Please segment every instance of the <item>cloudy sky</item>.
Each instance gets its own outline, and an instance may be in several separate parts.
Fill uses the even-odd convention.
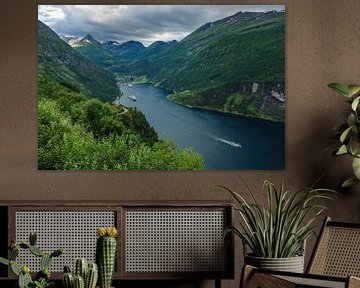
[[[89,33],[93,35],[98,41],[109,40],[116,40],[120,42],[131,40],[136,40],[148,45],[157,40],[167,41],[174,40],[180,40],[197,28],[206,23],[214,21],[231,15],[241,11],[253,11],[260,12],[274,10],[283,10],[286,8],[281,5],[203,5],[199,6],[193,5],[38,5],[38,19],[50,26],[56,33],[71,36],[82,37]]]

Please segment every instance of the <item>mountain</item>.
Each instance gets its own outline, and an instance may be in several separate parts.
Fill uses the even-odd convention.
[[[156,61],[158,65],[147,71],[154,81],[177,90],[204,88],[227,83],[234,83],[275,81],[284,82],[284,63],[285,55],[284,50],[285,46],[284,37],[284,13],[273,11],[268,13],[240,12],[234,15],[202,26],[186,37],[165,54],[160,55]]]
[[[162,53],[166,52],[166,49],[168,49],[176,45],[177,41],[175,40],[167,42],[161,41],[156,41],[147,47],[140,57],[141,58],[150,59],[156,57]]]
[[[106,46],[114,58],[118,60],[131,60],[138,59],[141,54],[146,50],[145,46],[140,42],[131,40],[121,43],[120,45],[116,45]]]
[[[175,40],[167,42],[161,41],[156,41],[147,47],[144,46],[141,42],[132,40],[121,43],[114,40],[108,40],[101,43],[96,40],[89,34],[78,41],[71,40],[71,46],[83,55],[85,56],[99,65],[105,68],[126,66],[136,60],[148,60],[153,57],[157,56],[165,50],[171,47],[178,42]]]
[[[121,44],[117,41],[113,40],[106,40],[105,42],[104,40],[102,44],[106,47],[110,47],[114,45],[119,45]]]
[[[130,41],[122,43],[108,42],[101,44],[111,55],[107,61],[96,61],[98,56],[75,47],[79,51],[100,65],[119,75],[127,75],[144,76],[156,85],[166,88],[175,92],[168,98],[178,103],[191,107],[197,107],[279,121],[284,121],[285,99],[285,11],[270,11],[268,12],[239,12],[228,17],[204,24],[179,42],[168,42],[156,41],[146,48],[139,41]]]
[[[38,21],[38,54],[39,74],[49,79],[55,80],[85,93],[92,97],[95,97],[107,101],[112,101],[119,94],[115,80],[109,72],[104,70],[80,54],[59,38],[59,36],[46,25],[40,21]]]
[[[210,109],[279,121],[284,121],[284,115],[285,87],[284,83],[285,69],[285,12],[271,11],[269,12],[240,12],[220,20],[205,24],[197,29],[171,48],[153,58],[149,58],[147,64],[143,61],[134,61],[127,69],[139,75],[146,75],[154,83],[162,87],[175,91],[170,99],[186,106]]]
[[[74,36],[70,36],[59,34],[58,36],[65,42],[70,45],[70,43],[74,41],[78,41],[79,39],[78,37]]]
[[[75,49],[83,55],[100,66],[105,67],[112,63],[113,62],[112,55],[107,51],[103,45],[94,38],[91,34],[87,34],[86,36],[76,41],[72,41],[69,43],[71,47]]]

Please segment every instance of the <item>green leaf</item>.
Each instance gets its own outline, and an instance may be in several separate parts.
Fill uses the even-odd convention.
[[[358,179],[360,180],[360,158],[355,157],[353,160],[352,165],[353,170],[355,175],[357,178]]]
[[[360,183],[360,180],[355,177],[351,177],[353,178],[350,178],[343,182],[342,187],[347,188],[353,185],[358,184]]]
[[[345,143],[344,142],[346,139],[349,133],[352,129],[352,127],[349,127],[341,134],[340,139],[341,143]]]
[[[357,108],[359,104],[360,98],[360,96],[359,96],[355,98],[352,102],[351,106],[352,110],[356,111]]]
[[[2,257],[0,257],[0,263],[5,265],[9,265],[9,260]]]
[[[37,234],[35,232],[31,232],[29,236],[29,243],[31,246],[35,246],[37,241]]]
[[[17,256],[18,258],[19,253],[19,249],[18,247],[20,246],[15,246],[15,247],[9,250],[8,253],[9,260],[16,260]]]
[[[46,254],[42,254],[44,255],[42,256],[40,266],[41,264],[41,269],[49,269],[51,264],[52,258],[50,254],[44,253]]]
[[[347,123],[349,127],[357,125],[356,124],[356,116],[352,113],[350,114],[349,115],[347,119]]]
[[[336,153],[336,155],[343,155],[348,153],[348,151],[346,145],[342,145],[338,150]]]
[[[19,267],[17,266],[15,261],[10,261],[10,267],[13,273],[18,276],[19,275],[21,271]]]
[[[39,248],[36,246],[31,246],[30,245],[29,250],[33,255],[40,257],[44,255],[44,252],[41,251],[40,248]]]
[[[20,244],[19,242],[19,247],[23,249],[28,249],[29,247],[29,245],[25,243],[21,242]]]
[[[348,149],[354,157],[360,157],[360,139],[358,135],[356,134],[355,134],[351,136],[347,148],[348,146]]]
[[[351,96],[353,96],[360,92],[360,85],[348,85],[347,88],[348,91]]]
[[[341,95],[350,98],[351,96],[351,95],[349,91],[347,86],[343,84],[339,83],[332,83],[327,86],[332,89]]]

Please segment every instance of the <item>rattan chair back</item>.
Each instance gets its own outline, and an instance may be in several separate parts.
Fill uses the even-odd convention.
[[[321,234],[316,245],[307,270],[307,273],[320,275],[337,276],[344,276],[342,277],[353,276],[360,277],[360,224],[355,224],[336,222],[332,222],[329,217],[325,222],[322,228]]]

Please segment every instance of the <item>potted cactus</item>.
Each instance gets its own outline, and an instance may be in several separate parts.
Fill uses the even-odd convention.
[[[29,239],[29,243],[20,242],[20,243],[12,242],[8,254],[8,259],[0,257],[0,263],[5,265],[10,266],[11,271],[18,277],[18,288],[48,288],[53,286],[54,284],[50,279],[50,266],[54,257],[57,257],[63,254],[63,249],[58,249],[51,253],[51,254],[43,252],[40,248],[36,246],[37,239],[37,235],[34,233],[30,233]],[[31,276],[29,267],[25,265],[20,267],[16,262],[20,249],[24,249],[27,250],[34,255],[41,258],[40,263],[41,269],[35,276],[34,281]]]
[[[83,258],[78,258],[75,262],[73,271],[72,273],[70,267],[66,266],[64,267],[63,280],[63,288],[95,288],[97,283],[98,275],[98,269],[97,264],[92,262],[88,263],[87,259]]]
[[[118,233],[117,229],[114,227],[102,227],[97,229],[97,234],[98,238],[97,240],[96,255],[96,259],[99,270],[99,288],[111,288],[112,277],[114,270],[116,254],[116,248],[117,244],[116,237]]]

